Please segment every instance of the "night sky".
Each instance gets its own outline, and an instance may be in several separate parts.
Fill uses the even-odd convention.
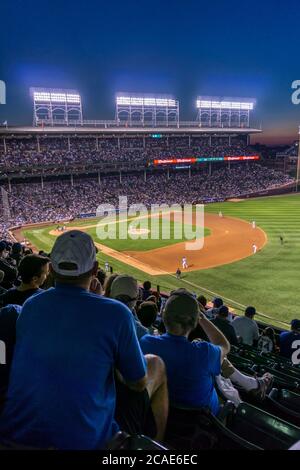
[[[196,118],[195,100],[198,95],[253,97],[257,99],[257,107],[253,119],[256,124],[261,122],[265,133],[259,138],[262,143],[288,143],[297,138],[297,132],[300,121],[300,107],[291,103],[291,83],[300,78],[300,6],[298,0],[257,1],[215,0],[211,2],[198,0],[107,1],[95,0],[76,1],[62,0],[17,0],[0,0],[0,80],[5,80],[7,87],[7,105],[0,105],[0,123],[7,119],[9,124],[32,124],[32,109],[29,86],[39,86],[78,89],[82,94],[84,119],[114,119],[114,95],[118,91],[149,93],[169,93],[180,99],[181,120],[192,120]]]

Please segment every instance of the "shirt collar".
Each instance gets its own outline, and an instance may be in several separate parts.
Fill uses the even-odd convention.
[[[162,336],[165,336],[177,341],[188,341],[186,337],[184,336],[175,335],[167,332]]]
[[[60,283],[56,283],[55,288],[57,290],[69,291],[74,292],[88,292],[87,290],[81,287],[69,284]]]

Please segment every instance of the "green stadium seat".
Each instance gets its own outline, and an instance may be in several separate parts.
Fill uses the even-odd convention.
[[[252,405],[242,402],[227,421],[227,427],[234,433],[246,440],[266,450],[280,450],[288,449],[296,442],[300,440],[300,428],[264,411],[257,408]]]
[[[269,394],[267,398],[267,405],[270,412],[283,419],[295,425],[300,426],[300,395],[293,392],[289,390],[279,389],[273,388]]]
[[[166,442],[172,447],[176,449],[194,450],[207,449],[244,449],[259,450],[260,447],[251,443],[237,435],[227,428],[223,421],[226,421],[226,414],[232,414],[235,406],[230,402],[226,402],[222,409],[222,413],[220,418],[213,415],[206,409],[195,409],[179,407],[170,407],[170,411],[169,416],[166,435]],[[223,412],[226,408],[226,413]]]
[[[267,372],[271,373],[274,377],[274,384],[275,388],[282,388],[290,390],[296,392],[300,390],[300,382],[298,381],[293,377],[281,372],[267,366],[258,365],[254,365],[252,370],[260,376]]]

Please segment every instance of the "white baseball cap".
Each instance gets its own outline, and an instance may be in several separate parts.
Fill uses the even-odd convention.
[[[132,301],[137,299],[139,292],[137,280],[132,277],[133,276],[125,275],[120,275],[116,277],[112,283],[111,288],[111,292],[110,294],[112,298],[116,298],[120,296],[128,296]]]
[[[96,259],[96,249],[92,237],[86,233],[78,230],[71,230],[58,237],[52,249],[50,257],[53,269],[56,273],[64,276],[77,277],[90,271],[94,266]],[[65,263],[71,263],[75,266],[69,270],[63,264]]]

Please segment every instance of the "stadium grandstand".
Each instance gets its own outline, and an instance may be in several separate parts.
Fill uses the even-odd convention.
[[[139,269],[139,276],[122,272],[121,253],[116,254],[118,272],[112,272],[113,248],[105,259],[102,247],[83,224],[96,217],[96,208],[101,204],[117,205],[120,196],[127,195],[129,204],[157,205],[222,203],[229,200],[236,202],[258,196],[286,193],[295,189],[295,177],[267,164],[251,142],[251,137],[263,132],[259,126],[251,126],[251,113],[255,105],[254,99],[199,96],[196,101],[197,119],[188,123],[180,120],[179,101],[171,95],[117,93],[114,121],[84,121],[80,92],[76,90],[36,88],[31,90],[33,102],[33,127],[4,126],[0,128],[0,414],[0,449],[66,449],[70,450],[127,449],[197,451],[202,449],[287,450],[300,441],[300,368],[296,346],[300,344],[300,319],[272,324],[257,317],[260,307],[255,301],[238,309],[232,299],[208,294],[208,289],[195,289],[192,276],[185,281],[182,271],[190,273],[186,258],[176,273],[163,273],[174,290],[162,292],[158,285],[155,289],[145,271]],[[38,232],[40,245],[27,239],[26,231],[33,227]],[[299,158],[296,144],[283,154],[283,158]],[[220,228],[225,218],[221,209],[212,216]],[[218,235],[220,253],[224,239],[232,235],[228,229]],[[245,222],[250,233],[258,233],[255,220]],[[42,229],[49,226],[47,237]],[[280,233],[280,243],[286,242]]]

